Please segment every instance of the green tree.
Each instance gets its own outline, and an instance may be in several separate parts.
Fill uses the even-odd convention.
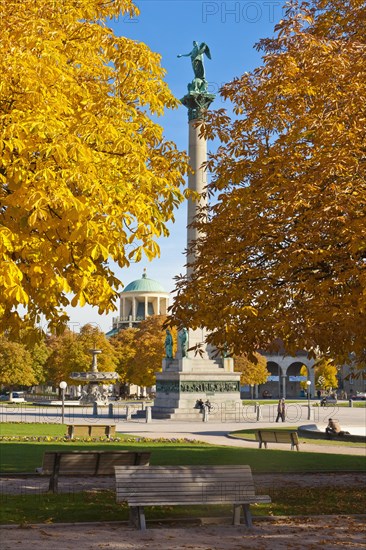
[[[234,357],[234,368],[235,372],[240,372],[241,376],[240,381],[242,385],[257,385],[265,383],[270,373],[267,369],[267,361],[265,357],[258,353],[255,353],[253,360],[247,356],[243,355]]]
[[[3,335],[0,338],[0,384],[11,388],[18,385],[27,386],[33,385],[37,382],[32,363],[32,357],[30,353],[22,343],[10,341],[8,338]]]
[[[329,390],[338,388],[337,368],[332,359],[322,358],[316,362],[314,366],[315,372],[315,385],[317,389],[324,389]]]
[[[33,370],[36,380],[36,384],[43,384],[46,380],[46,374],[45,369],[50,350],[45,339],[43,338],[38,341],[32,343],[28,348],[31,354],[32,360],[32,366]]]
[[[50,354],[47,360],[46,365],[47,381],[58,387],[61,381],[65,381],[69,384],[75,384],[69,377],[72,372],[85,372],[90,370],[91,360],[91,355],[84,352],[83,347],[76,334],[68,329],[61,335],[54,335],[49,338],[49,344]]]
[[[1,3],[0,32],[0,70],[1,74],[0,105],[0,329],[18,332],[24,323],[33,327],[44,314],[52,332],[63,330],[69,318],[64,307],[90,304],[98,307],[99,313],[115,309],[120,283],[107,260],[113,260],[121,269],[145,255],[150,260],[159,254],[158,238],[168,235],[167,223],[174,219],[175,208],[183,201],[182,187],[187,166],[186,155],[178,151],[174,143],[166,140],[156,117],[179,105],[164,80],[165,71],[160,64],[160,57],[143,43],[117,35],[107,26],[110,19],[139,13],[130,0],[63,0],[59,2],[46,0],[8,0]],[[17,309],[19,303],[26,307],[27,314],[22,320]]]
[[[89,368],[86,370],[91,370],[91,361],[92,356],[90,352],[91,349],[99,349],[102,353],[97,357],[98,371],[109,372],[115,371],[117,364],[117,359],[114,347],[113,346],[103,332],[98,328],[90,324],[88,324],[83,326],[77,335],[77,339],[89,361]]]
[[[178,326],[207,326],[209,341],[219,347],[228,345],[236,355],[266,348],[277,338],[282,340],[288,353],[293,354],[299,349],[329,354],[340,364],[348,362],[350,352],[354,352],[359,362],[365,360],[366,340],[366,252],[365,229],[366,179],[365,107],[366,103],[366,5],[364,0],[311,0],[300,5],[294,1],[287,5],[285,16],[277,26],[274,38],[262,40],[257,47],[263,52],[263,64],[252,72],[247,72],[222,88],[221,96],[233,104],[232,118],[222,108],[208,116],[202,130],[206,138],[218,138],[222,144],[209,160],[207,167],[213,175],[208,193],[215,193],[218,201],[196,222],[202,236],[195,245],[196,257],[193,276],[179,279],[172,313]]]
[[[131,366],[137,351],[135,340],[138,329],[136,328],[127,328],[119,331],[117,335],[111,338],[110,342],[114,349],[116,354],[117,361],[116,372],[120,375],[119,383],[126,384],[130,383],[131,377]]]
[[[98,370],[102,372],[109,372],[114,371],[117,364],[116,357],[114,349],[102,331],[88,323],[77,333],[67,330],[61,335],[54,335],[50,337],[49,342],[50,354],[47,360],[47,374],[48,378],[54,385],[58,386],[60,381],[64,380],[69,384],[75,384],[75,381],[69,378],[72,372],[87,372],[91,370],[92,358],[91,349],[100,349],[102,352],[98,357],[97,361],[98,365]]]

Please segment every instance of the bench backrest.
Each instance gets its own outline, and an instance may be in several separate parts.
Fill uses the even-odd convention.
[[[130,466],[123,468],[115,466],[117,502],[127,501],[130,506],[136,505],[145,506],[151,504],[185,504],[234,503],[255,497],[255,489],[250,466],[234,465],[228,466]]]
[[[85,436],[103,436],[105,435],[110,436],[115,434],[116,425],[87,424],[84,424],[82,425],[68,425],[67,428],[68,434],[70,437]]]
[[[281,431],[258,430],[256,433],[256,439],[263,442],[268,443],[272,442],[283,443],[291,443],[295,445],[299,444],[297,432]]]
[[[121,451],[46,451],[43,457],[42,474],[49,475],[53,473],[56,466],[60,475],[65,474],[71,475],[75,474],[82,475],[114,475],[114,466],[118,465],[122,466],[126,465],[145,464],[149,464],[150,457],[151,453],[147,452]]]

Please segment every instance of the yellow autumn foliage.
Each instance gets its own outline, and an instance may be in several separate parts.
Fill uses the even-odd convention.
[[[174,108],[178,105],[165,82],[159,56],[142,43],[116,36],[106,24],[109,18],[138,13],[131,1],[69,0],[9,0],[1,3],[0,24],[0,294],[0,328],[17,331],[22,322],[17,312],[18,305],[26,306],[27,312],[24,322],[33,325],[44,315],[52,329],[61,329],[68,320],[63,307],[89,304],[98,306],[99,314],[115,308],[116,291],[120,283],[106,261],[113,260],[121,269],[145,255],[149,260],[160,254],[156,238],[169,234],[165,223],[174,218],[174,210],[183,199],[181,187],[187,166],[185,155],[177,150],[175,144],[164,139],[162,128],[150,116],[163,114],[165,108]]]

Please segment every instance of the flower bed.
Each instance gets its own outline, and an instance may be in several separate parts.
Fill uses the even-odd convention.
[[[186,443],[203,445],[206,443],[186,438],[161,438],[131,437],[127,438],[113,437],[108,438],[104,436],[100,437],[79,437],[71,438],[68,436],[23,436],[17,435],[11,436],[5,435],[0,437],[0,442],[48,442],[53,443],[53,442],[76,443],[101,442],[106,443],[165,443],[182,444]]]

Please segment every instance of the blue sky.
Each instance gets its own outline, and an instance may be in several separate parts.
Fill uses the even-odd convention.
[[[166,80],[175,96],[181,98],[185,95],[188,83],[194,78],[190,58],[177,58],[177,54],[190,52],[193,40],[207,43],[211,52],[212,60],[205,59],[206,77],[209,83],[209,93],[217,93],[221,85],[244,73],[253,69],[261,64],[260,54],[254,48],[254,44],[261,38],[272,36],[275,24],[281,19],[283,2],[275,0],[255,0],[226,2],[191,0],[138,0],[136,4],[140,10],[140,16],[132,20],[122,17],[111,25],[115,33],[146,43],[152,50],[162,54],[162,65],[167,71]],[[133,280],[140,278],[145,267],[148,277],[158,280],[168,292],[174,291],[174,276],[184,272],[186,239],[186,206],[182,205],[176,214],[175,224],[170,224],[170,236],[159,241],[161,252],[160,257],[150,262],[144,260],[124,270],[116,269],[116,274],[126,285]],[[179,149],[187,150],[188,130],[187,110],[183,105],[176,110],[167,112],[159,121],[164,129],[165,136],[176,143]],[[70,327],[77,332],[85,323],[92,323],[107,332],[111,327],[113,317],[117,316],[118,312],[103,316],[98,315],[98,310],[87,306],[83,308],[69,308]],[[226,106],[218,96],[211,108],[219,108]],[[209,150],[214,150],[215,144],[208,144]]]

